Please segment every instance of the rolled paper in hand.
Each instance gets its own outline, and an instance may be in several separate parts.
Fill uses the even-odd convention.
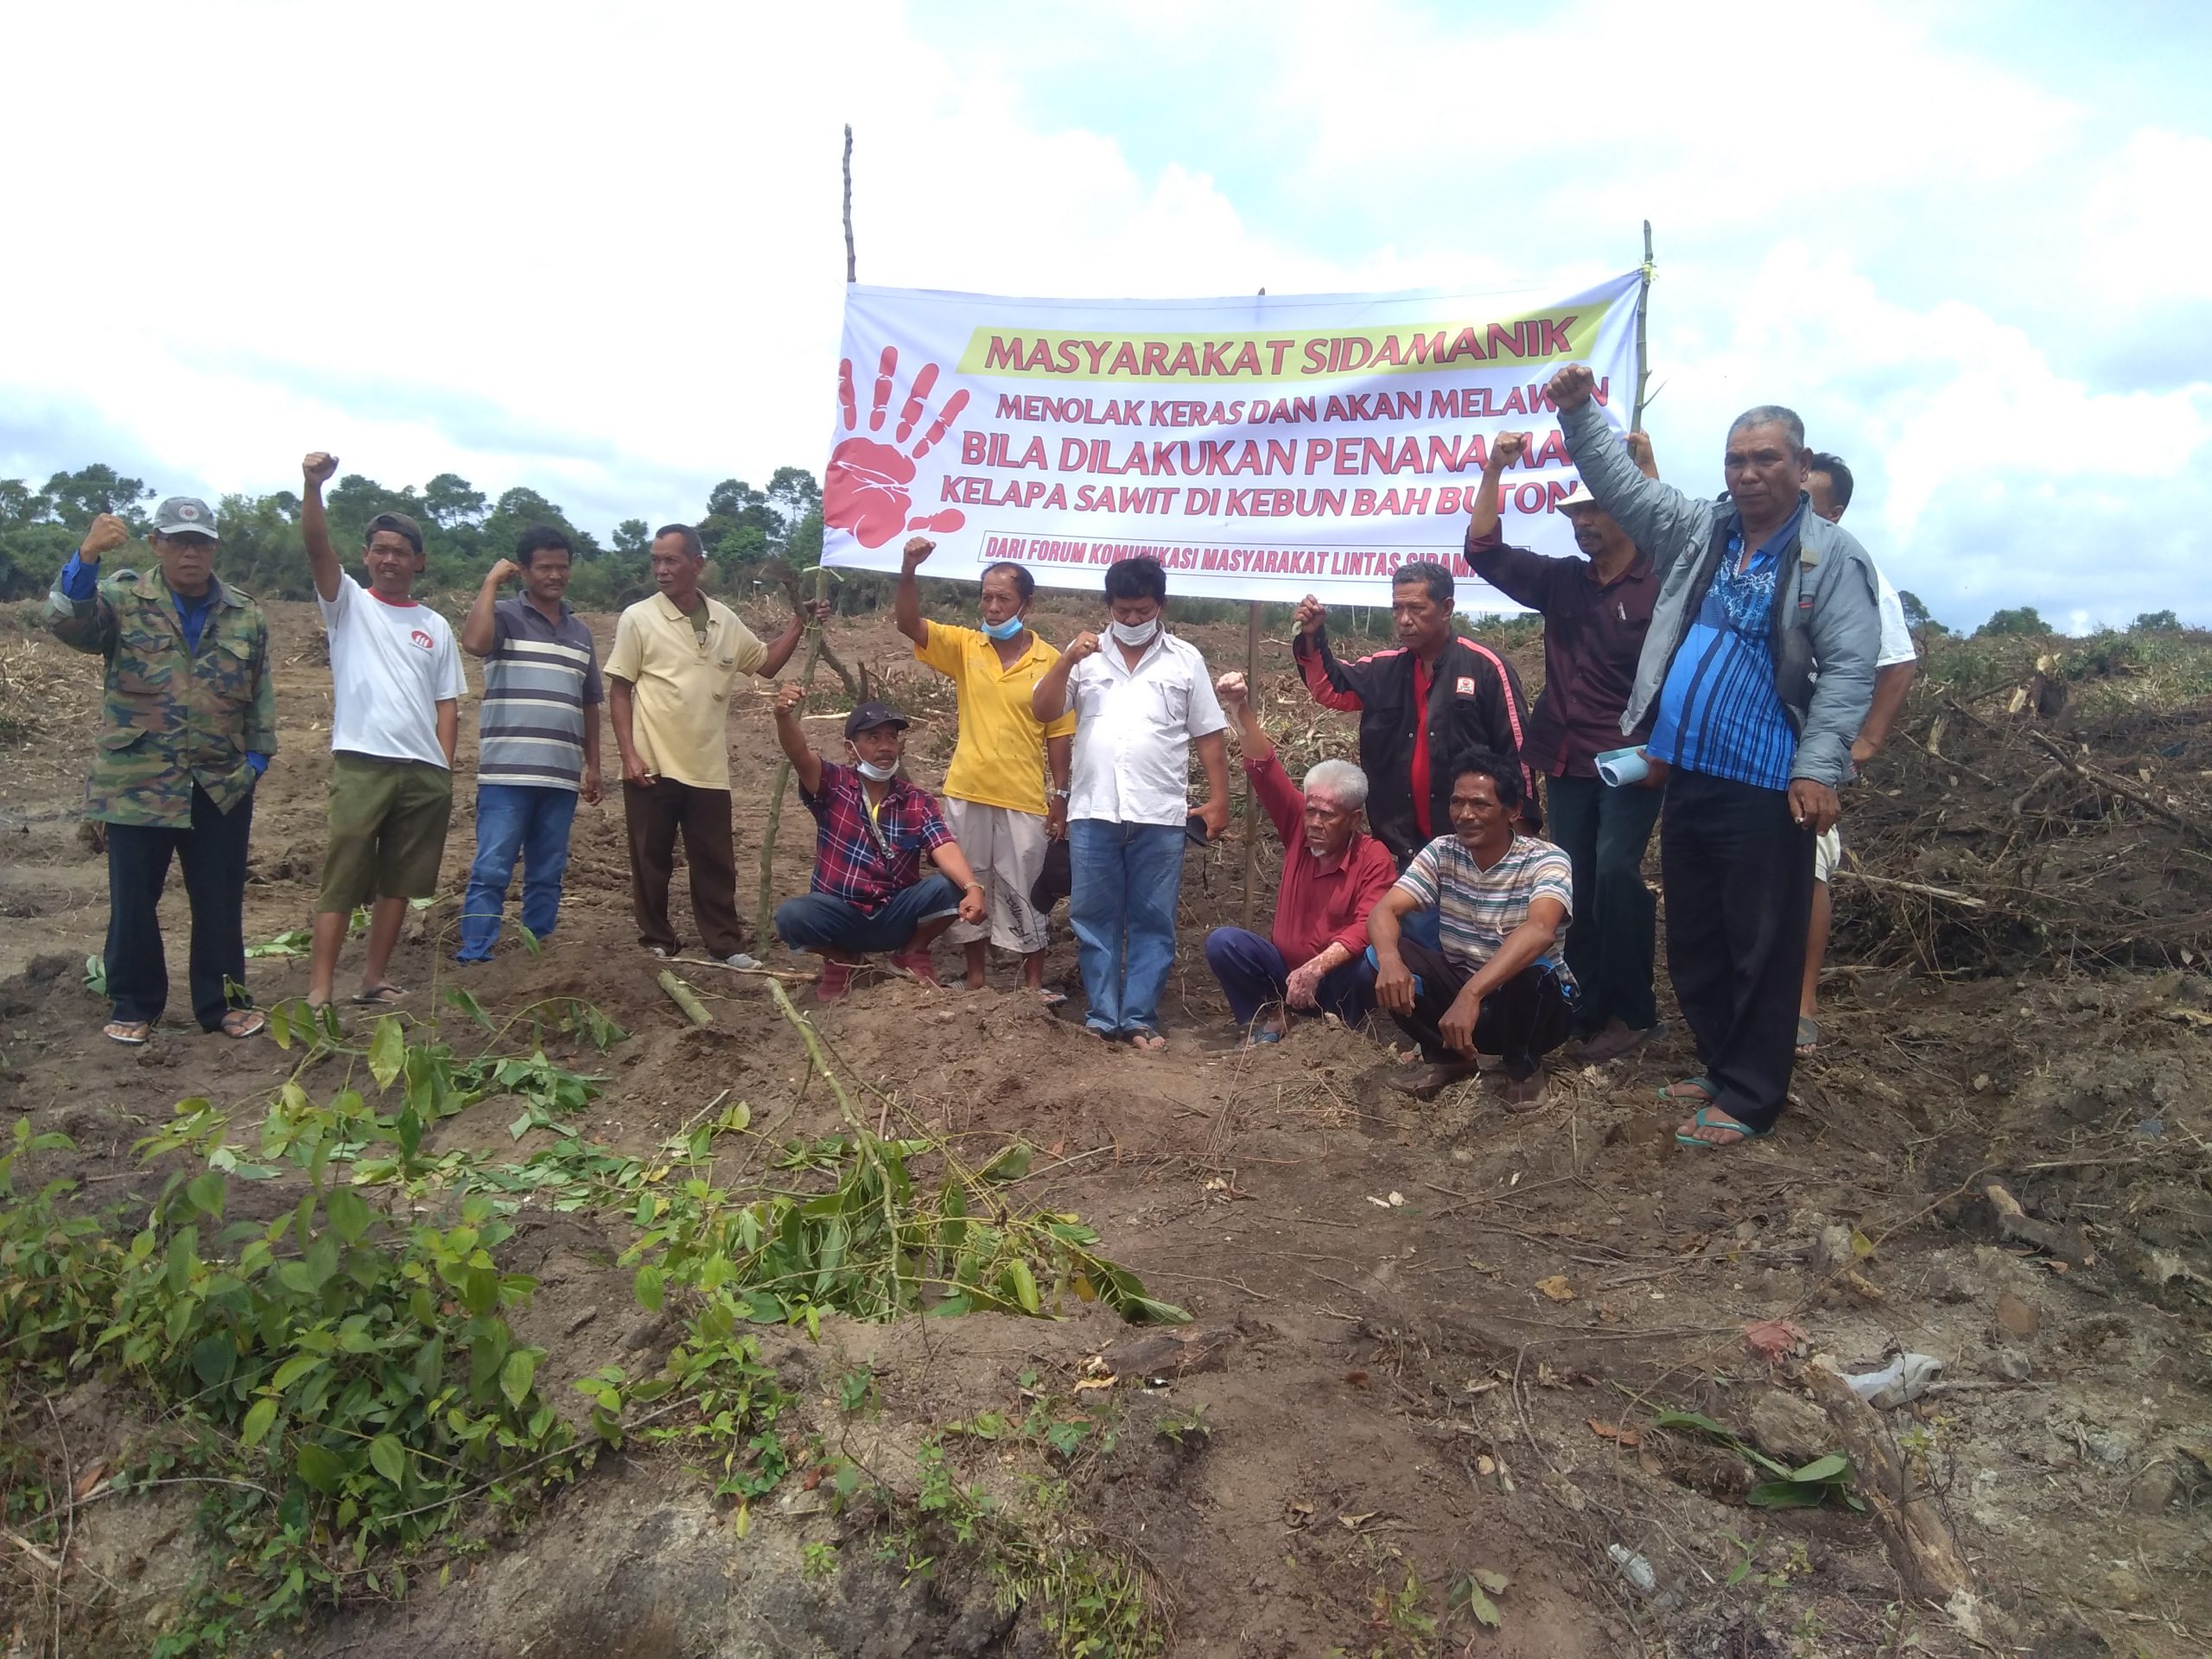
[[[1598,755],[1595,764],[1601,780],[1609,786],[1624,786],[1639,784],[1648,776],[1649,766],[1646,759],[1637,747],[1624,747]]]

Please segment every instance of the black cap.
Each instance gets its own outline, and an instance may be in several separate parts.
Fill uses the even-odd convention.
[[[879,701],[868,700],[859,704],[849,715],[844,727],[844,737],[850,739],[866,731],[889,725],[903,731],[910,725],[909,721]]]

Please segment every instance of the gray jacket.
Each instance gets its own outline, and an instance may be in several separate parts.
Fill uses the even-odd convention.
[[[1791,775],[1838,787],[1851,773],[1850,749],[1870,708],[1881,630],[1872,559],[1853,536],[1811,512],[1808,504],[1795,546],[1784,550],[1773,637],[1777,688],[1798,736]],[[1722,557],[1732,511],[1725,501],[1700,499],[1643,475],[1595,400],[1560,416],[1567,448],[1590,493],[1651,560],[1662,583],[1620,728],[1631,734],[1653,707]]]

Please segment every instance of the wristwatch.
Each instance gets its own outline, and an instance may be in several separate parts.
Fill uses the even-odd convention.
[[[1070,791],[1065,788],[1052,788],[1048,790],[1049,796],[1053,798],[1065,800],[1070,798]]]

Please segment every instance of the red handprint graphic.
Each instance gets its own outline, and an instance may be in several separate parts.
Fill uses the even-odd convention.
[[[824,522],[830,528],[849,530],[863,547],[874,548],[889,543],[902,531],[948,532],[962,528],[965,516],[957,508],[908,519],[911,486],[918,461],[936,445],[969,399],[967,389],[954,392],[909,454],[900,450],[919,420],[939,373],[937,364],[925,364],[912,384],[890,444],[858,435],[859,418],[852,364],[849,358],[839,365],[839,399],[846,436],[834,450],[826,473],[823,498]],[[867,430],[880,433],[886,421],[897,365],[897,347],[886,346],[881,352]]]

